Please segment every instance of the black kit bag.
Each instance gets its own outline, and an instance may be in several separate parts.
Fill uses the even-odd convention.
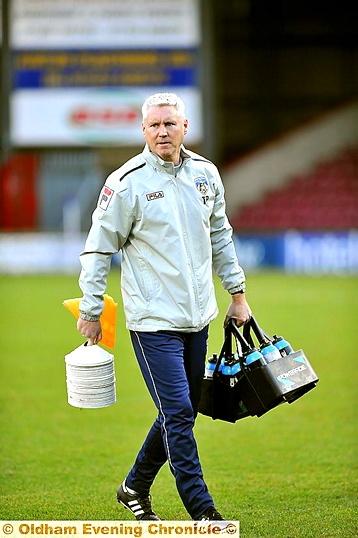
[[[240,419],[250,415],[240,396],[240,387],[238,383],[239,376],[222,376],[220,368],[224,361],[228,365],[237,360],[238,354],[238,349],[233,354],[232,344],[233,336],[230,324],[225,330],[225,336],[223,346],[218,357],[215,353],[209,361],[213,369],[210,377],[205,375],[202,383],[201,396],[198,409],[199,413],[209,416],[215,420],[218,419],[229,422],[235,422]],[[237,345],[239,340],[235,339]]]
[[[260,328],[253,316],[240,332],[233,319],[225,329],[224,343],[218,358],[215,354],[209,359],[206,372],[202,384],[202,391],[198,409],[199,413],[217,419],[233,423],[248,416],[255,416],[259,417],[280,404],[293,402],[315,387],[319,380],[303,351],[293,351],[289,343],[281,337],[271,337]],[[236,350],[232,349],[234,341]],[[255,348],[255,339],[258,344]]]

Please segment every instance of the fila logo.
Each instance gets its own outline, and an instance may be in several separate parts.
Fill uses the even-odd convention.
[[[112,197],[114,193],[114,191],[106,186],[104,186],[101,192],[99,199],[99,207],[104,210],[107,210],[109,204]]]
[[[150,201],[156,200],[164,197],[164,192],[162,191],[156,191],[158,192],[151,193],[146,195],[147,200]]]

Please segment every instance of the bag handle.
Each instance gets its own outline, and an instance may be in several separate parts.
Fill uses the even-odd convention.
[[[220,364],[222,359],[224,355],[231,354],[232,352],[231,332],[227,332],[226,327],[225,330],[225,335],[224,342],[217,360],[216,363],[214,370],[213,375],[217,375],[218,373]]]
[[[260,345],[268,342],[272,342],[273,339],[264,331],[262,329],[257,322],[254,316],[251,316],[250,320],[244,324],[242,332],[239,329],[234,318],[230,319],[225,329],[224,343],[216,363],[214,374],[218,374],[220,364],[224,355],[228,357],[232,355],[232,335],[238,341],[243,352],[244,353],[256,347],[251,333],[253,333],[257,339]],[[239,361],[243,370],[245,370],[243,355],[239,355]]]
[[[259,325],[257,321],[254,316],[251,316],[250,320],[245,324],[243,330],[243,334],[252,347],[255,347],[254,342],[251,335],[251,330],[258,341],[259,345],[264,344],[268,342],[272,342],[273,338],[268,335]]]
[[[233,328],[234,324],[237,329],[234,319],[231,319],[228,324],[225,328],[224,333],[224,342],[217,360],[214,371],[214,375],[218,374],[219,369],[223,356],[228,357],[232,355],[232,342]],[[241,346],[241,347],[245,347],[245,351],[248,346],[247,342],[242,337],[241,333],[237,330],[238,334],[239,333],[237,338]],[[242,338],[242,343],[241,341]]]
[[[226,329],[230,335],[234,335],[237,340],[238,340],[243,351],[244,352],[249,351],[252,347],[249,341],[244,334],[240,332],[238,327],[237,327],[235,319],[231,318],[233,319],[230,319],[229,323]],[[246,323],[244,326],[245,327]]]
[[[228,324],[225,328],[225,332],[224,343],[218,358],[216,364],[214,371],[214,375],[217,375],[219,370],[220,364],[224,355],[228,357],[232,355],[232,336],[234,336],[239,343],[241,348],[243,352],[249,351],[251,348],[249,344],[245,338],[239,330],[236,324],[235,319],[230,319]],[[239,355],[239,361],[242,368],[244,366],[243,359],[243,355]]]

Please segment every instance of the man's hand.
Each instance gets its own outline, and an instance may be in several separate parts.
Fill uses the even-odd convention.
[[[245,297],[245,293],[239,293],[232,295],[232,301],[227,311],[224,322],[224,327],[226,327],[231,319],[235,319],[238,327],[242,326],[244,324],[250,320],[252,313],[250,308],[247,302]]]
[[[77,329],[84,337],[88,339],[88,345],[94,345],[98,343],[102,338],[101,324],[100,321],[87,321],[79,318],[77,322]]]

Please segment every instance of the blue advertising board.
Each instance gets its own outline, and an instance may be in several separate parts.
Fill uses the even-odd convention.
[[[12,84],[14,89],[106,87],[156,86],[177,87],[198,86],[198,50],[194,48],[164,48],[160,49],[148,48],[146,49],[115,50],[107,49],[47,50],[14,50],[12,54],[13,77]]]
[[[247,271],[263,268],[283,269],[287,273],[347,274],[358,274],[358,230],[343,232],[301,232],[292,230],[282,234],[260,234],[256,235],[238,234],[234,236],[235,244],[240,263]]]

